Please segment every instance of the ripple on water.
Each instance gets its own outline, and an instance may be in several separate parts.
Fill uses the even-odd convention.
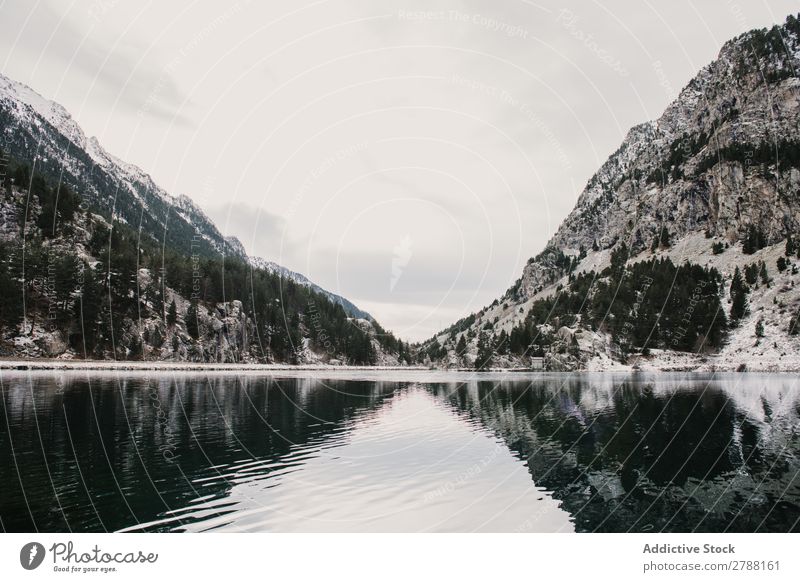
[[[171,516],[128,529],[171,529],[185,531],[228,529],[239,531],[505,531],[521,529],[528,531],[571,531],[573,527],[568,514],[560,509],[557,501],[532,482],[526,466],[495,438],[473,421],[455,413],[419,386],[394,398],[353,425],[350,431],[334,443],[296,448],[277,461],[243,460],[228,467],[218,467],[222,475],[195,479],[200,483],[223,479],[231,486],[224,496],[192,500],[183,511],[173,511]]]

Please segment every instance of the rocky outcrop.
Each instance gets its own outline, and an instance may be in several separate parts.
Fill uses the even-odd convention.
[[[775,242],[800,227],[800,161],[796,147],[800,141],[800,80],[794,72],[800,67],[800,40],[795,19],[770,31],[753,31],[725,44],[717,59],[695,77],[658,120],[632,127],[623,143],[590,180],[569,216],[565,219],[547,247],[576,255],[577,249],[608,248],[623,240],[634,255],[648,247],[663,227],[676,239],[698,230],[733,242],[742,238],[750,226],[756,226],[765,234],[767,242]],[[523,274],[522,288],[528,297],[559,277],[542,255],[528,264]]]
[[[736,247],[737,262],[747,265],[752,249],[744,253],[738,243],[754,232],[758,232],[759,247],[778,244],[788,236],[800,234],[800,77],[800,21],[791,15],[783,26],[748,32],[724,44],[716,60],[702,69],[658,119],[632,127],[623,142],[587,183],[575,206],[543,250],[525,265],[520,281],[499,300],[434,339],[446,348],[450,360],[459,339],[466,338],[468,351],[473,350],[480,333],[490,330],[496,341],[522,323],[535,301],[556,296],[575,273],[593,271],[597,274],[609,265],[613,251],[624,250],[629,263],[651,254],[651,248],[665,253],[663,241],[687,241],[687,250],[671,258],[678,263],[690,256],[700,266],[713,261],[712,244],[716,243],[719,250]],[[625,360],[608,335],[581,328],[579,323],[567,328],[550,319],[544,324],[554,329],[551,350],[545,354],[545,366],[555,370],[580,369],[599,359],[621,362]],[[730,259],[715,266],[728,278]]]

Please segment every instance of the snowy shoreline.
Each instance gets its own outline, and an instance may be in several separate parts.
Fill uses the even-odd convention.
[[[328,372],[337,371],[344,372],[359,371],[386,372],[407,371],[466,372],[481,373],[469,368],[446,368],[419,366],[361,366],[309,364],[205,363],[157,361],[73,360],[43,359],[0,359],[0,371],[48,371],[147,371],[170,372]],[[631,364],[624,364],[605,358],[594,358],[588,361],[586,366],[579,369],[563,372],[606,372],[610,373],[627,372],[696,372],[700,373],[717,372],[760,372],[793,373],[800,372],[800,361],[796,358],[766,358],[748,362],[745,370],[740,368],[740,363],[728,358],[655,350],[652,356],[635,358]],[[499,373],[528,373],[532,372],[551,373],[543,370],[515,367],[492,367],[482,372]]]
[[[297,365],[283,364],[221,363],[208,363],[153,361],[86,360],[27,359],[0,360],[0,370],[93,370],[146,371],[222,371],[230,372],[245,371],[325,371],[346,370],[350,371],[383,370],[391,371],[404,370],[429,370],[425,367],[403,366],[358,366],[301,364]]]

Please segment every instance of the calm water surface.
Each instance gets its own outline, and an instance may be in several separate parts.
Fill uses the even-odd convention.
[[[5,372],[0,373],[0,524],[5,531],[561,531],[798,531],[800,515],[800,377],[791,375],[697,375],[487,374],[373,371],[332,373],[282,372],[280,376],[185,373]]]

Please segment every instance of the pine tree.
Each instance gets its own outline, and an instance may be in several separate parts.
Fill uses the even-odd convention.
[[[4,244],[2,250],[4,256],[8,251],[10,256],[7,261],[4,259],[0,264],[0,310],[0,324],[11,327],[16,325],[22,320],[24,311],[22,303],[23,293],[22,283],[15,278],[12,262],[15,258],[10,251]]]
[[[791,234],[790,233],[787,237],[785,248],[785,256],[790,257],[795,254],[796,250]]]
[[[782,272],[786,270],[787,266],[787,262],[785,258],[786,257],[780,256],[777,260],[777,268],[779,272]]]
[[[770,280],[767,268],[765,262],[761,261],[760,266],[761,266],[760,271],[760,276],[763,284],[769,287]]]
[[[759,269],[757,264],[753,263],[744,267],[744,275],[745,281],[748,285],[755,286],[758,280]]]
[[[187,311],[186,318],[186,329],[190,336],[195,340],[199,338],[199,327],[197,305],[196,300],[192,300]]]
[[[462,356],[465,354],[467,347],[466,339],[464,334],[462,334],[459,339],[456,346],[456,352],[458,356]]]
[[[654,252],[660,248],[669,248],[671,245],[670,236],[669,232],[666,227],[662,227],[655,237],[653,242],[652,249]]]
[[[73,339],[73,347],[85,358],[90,357],[96,347],[98,336],[98,329],[104,293],[104,287],[91,265],[84,263],[83,268],[83,283],[78,302],[78,314],[81,333]]]
[[[478,339],[477,352],[477,356],[475,362],[475,369],[480,370],[491,367],[494,354],[494,348],[492,339],[487,333],[482,331]]]
[[[167,324],[171,327],[175,325],[177,321],[177,308],[175,302],[173,298],[169,307],[167,315]]]
[[[143,359],[143,342],[141,337],[137,333],[131,338],[129,348],[128,359],[136,361]]]
[[[509,338],[507,332],[504,330],[502,330],[497,339],[496,346],[496,353],[499,355],[504,355],[508,354],[509,348]]]
[[[736,267],[730,287],[730,292],[732,303],[730,315],[732,322],[736,322],[742,318],[746,313],[747,309],[746,297],[748,289],[743,280],[740,270]]]
[[[799,308],[790,321],[789,327],[788,331],[790,335],[794,336],[800,334],[800,310]]]
[[[611,270],[612,274],[615,278],[620,277],[624,274],[624,269],[629,256],[627,245],[623,242],[613,248],[614,249],[611,254],[610,263],[611,261]]]
[[[766,238],[760,228],[754,225],[750,225],[743,241],[743,254],[752,254],[766,246]]]

